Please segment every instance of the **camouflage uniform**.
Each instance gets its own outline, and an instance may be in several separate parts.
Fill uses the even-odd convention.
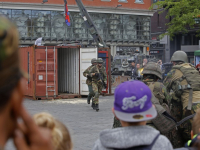
[[[107,83],[107,76],[105,67],[103,65],[100,69],[98,66],[98,65],[94,66],[93,66],[90,71],[90,73],[89,71],[91,77],[92,77],[92,88],[94,92],[95,95],[93,101],[94,104],[98,104],[99,102],[99,94],[103,93],[102,92],[103,87],[102,82],[99,78],[100,77],[94,76],[92,76],[92,72],[93,73],[100,73],[103,78],[104,82]]]
[[[167,76],[164,81],[164,85],[165,85],[168,91],[173,90],[173,97],[171,103],[170,102],[171,111],[176,120],[179,121],[184,118],[195,113],[198,108],[200,108],[200,104],[198,103],[192,104],[192,106],[191,110],[188,110],[187,108],[187,104],[184,99],[189,99],[185,97],[189,97],[189,89],[185,89],[180,91],[178,90],[177,89],[177,82],[183,75],[183,74],[180,70],[171,68],[173,69],[167,74]],[[181,132],[183,139],[184,137],[184,142],[188,142],[186,141],[190,140],[191,134],[190,134],[192,127],[192,119],[186,121],[182,124],[181,124],[179,129]],[[200,95],[200,91],[193,91],[193,95],[192,102],[197,101],[198,101],[199,96],[196,96],[196,101],[194,95]],[[181,64],[176,64],[182,66],[187,65],[185,66],[189,67],[189,63],[188,65],[185,63],[179,63]],[[183,80],[182,82],[186,82],[183,84],[188,84],[186,83],[188,82]],[[197,76],[199,76],[198,74]]]
[[[170,103],[171,99],[171,95],[167,92],[166,87],[162,84],[164,83],[158,82],[154,82],[153,79],[144,79],[143,82],[149,86],[153,86],[153,91],[152,91],[155,97],[158,98],[161,104],[166,103],[168,105]]]
[[[88,77],[89,73],[91,69],[94,65],[89,66],[83,73],[83,76],[87,77],[86,83],[88,86],[89,93],[88,96],[88,100],[90,100],[94,95],[94,93],[92,89],[92,77]]]

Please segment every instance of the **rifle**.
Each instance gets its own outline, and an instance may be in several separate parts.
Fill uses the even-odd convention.
[[[103,79],[102,75],[99,73],[98,74],[98,79],[101,80],[102,84],[104,88],[107,88],[107,86]]]

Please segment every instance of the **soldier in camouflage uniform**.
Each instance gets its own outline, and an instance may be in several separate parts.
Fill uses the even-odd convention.
[[[145,68],[144,69],[142,73],[143,75],[143,82],[149,86],[152,91],[152,92],[156,98],[158,98],[161,104],[165,103],[166,104],[168,105],[169,104],[171,100],[171,96],[170,95],[167,91],[165,86],[160,82],[157,81],[162,79],[162,72],[158,64],[157,64],[153,62],[149,62]]]
[[[193,115],[200,106],[200,99],[199,101],[200,95],[200,77],[198,72],[194,67],[194,66],[189,63],[187,63],[188,61],[187,55],[185,52],[181,51],[176,51],[173,55],[171,59],[171,61],[173,64],[172,70],[167,74],[167,76],[164,81],[164,85],[165,85],[168,91],[173,91],[173,96],[171,102],[171,111],[175,117],[177,121],[181,121],[180,120],[185,118],[186,117],[191,117],[191,119],[189,119],[180,125],[180,129],[183,139],[184,137],[184,142],[187,142],[190,138],[191,124]]]
[[[160,82],[157,81],[161,79],[162,79],[162,72],[159,65],[153,62],[149,62],[145,67],[142,73],[143,75],[143,82],[148,85],[152,92],[154,96],[153,95],[152,101],[155,106],[158,113],[158,116],[154,119],[152,121],[148,121],[147,124],[148,125],[153,127],[157,129],[158,130],[169,139],[175,149],[176,148],[183,146],[183,141],[178,131],[177,129],[176,131],[176,123],[172,116],[170,115],[170,111],[168,105],[169,104],[171,100],[171,96],[170,95],[167,91],[164,85]],[[121,125],[117,118],[114,118],[114,121],[113,128],[120,127]]]
[[[101,81],[103,80],[105,84],[107,83],[107,77],[106,70],[104,66],[102,66],[103,62],[103,61],[100,57],[99,59],[98,57],[97,62],[98,65],[92,67],[89,73],[90,77],[92,77],[92,87],[95,95],[93,99],[92,104],[93,109],[96,109],[97,112],[99,109],[99,94],[103,93],[102,92],[103,86],[103,82]],[[107,85],[104,86],[106,86],[105,89],[107,86]],[[100,79],[102,78],[102,80]]]
[[[87,68],[83,73],[83,76],[87,77],[86,83],[88,86],[89,93],[87,99],[87,103],[90,104],[90,101],[91,99],[94,95],[94,93],[92,89],[92,77],[90,77],[89,73],[92,67],[96,65],[97,61],[96,58],[94,58],[91,60],[91,64],[93,64]]]

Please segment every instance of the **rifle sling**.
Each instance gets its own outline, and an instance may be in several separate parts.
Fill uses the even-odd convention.
[[[177,122],[177,124],[175,125],[179,126],[186,121],[194,117],[196,113],[193,114],[188,116],[181,120],[182,121]]]

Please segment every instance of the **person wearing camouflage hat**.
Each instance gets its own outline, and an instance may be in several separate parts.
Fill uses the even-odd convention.
[[[179,121],[187,117],[191,118],[187,120],[181,124],[179,129],[180,129],[182,137],[184,138],[184,142],[186,142],[190,139],[190,135],[192,119],[193,115],[198,110],[196,109],[200,108],[200,103],[199,99],[200,95],[200,78],[199,73],[192,64],[188,63],[188,61],[187,54],[183,51],[175,51],[171,58],[171,61],[173,64],[171,71],[169,71],[163,83],[166,87],[168,92],[169,91],[173,91],[172,98],[170,105],[171,107],[171,111],[173,114],[176,120]]]
[[[4,149],[4,146],[8,140],[8,139],[13,138],[16,148],[21,150],[25,148],[28,150],[38,149],[47,150],[53,150],[53,147],[51,143],[51,136],[50,131],[45,130],[37,127],[33,120],[23,107],[23,88],[21,82],[24,75],[20,68],[19,47],[19,38],[17,29],[13,23],[6,18],[0,15],[0,80],[0,123],[0,132],[1,130],[0,139],[0,149]],[[27,132],[23,132],[21,128],[19,128],[18,121],[19,117],[23,121],[21,124]],[[45,131],[45,136],[43,135]]]
[[[98,59],[94,58],[91,60],[91,64],[93,64],[87,68],[83,73],[83,76],[87,77],[86,83],[88,86],[89,93],[87,99],[87,103],[90,104],[90,101],[91,99],[94,95],[94,93],[92,89],[92,77],[90,77],[89,73],[92,67],[96,65],[97,64],[97,60]]]
[[[101,94],[103,88],[107,88],[107,84],[106,86],[107,80],[107,76],[106,69],[103,65],[102,66],[103,62],[102,58],[98,58],[97,61],[97,63],[98,65],[92,67],[89,73],[92,78],[92,88],[94,92],[95,95],[93,99],[92,105],[93,109],[95,109],[97,112],[99,109],[99,94]]]
[[[166,114],[172,118],[174,118],[171,114],[170,110],[169,105],[171,101],[171,96],[168,92],[166,88],[163,84],[163,83],[157,81],[162,79],[162,73],[160,65],[158,63],[150,62],[144,68],[143,72],[143,82],[148,85],[154,95],[159,101],[159,107],[160,107],[164,108],[164,112],[160,112],[159,114],[159,110],[157,110],[159,115],[160,114],[163,115],[165,113],[164,117],[161,119],[165,119],[162,121],[164,122],[166,118]],[[168,131],[163,134],[169,139],[175,149],[176,148],[181,147],[183,144],[183,140],[179,134],[178,129],[177,131],[176,126],[175,126]],[[158,129],[159,130],[158,126],[160,126],[159,123],[161,121],[157,121],[153,120],[152,122],[149,122],[149,126],[150,125]],[[172,124],[175,123],[174,120]],[[165,127],[163,126],[163,128],[167,128]],[[162,131],[161,132],[162,134]]]

